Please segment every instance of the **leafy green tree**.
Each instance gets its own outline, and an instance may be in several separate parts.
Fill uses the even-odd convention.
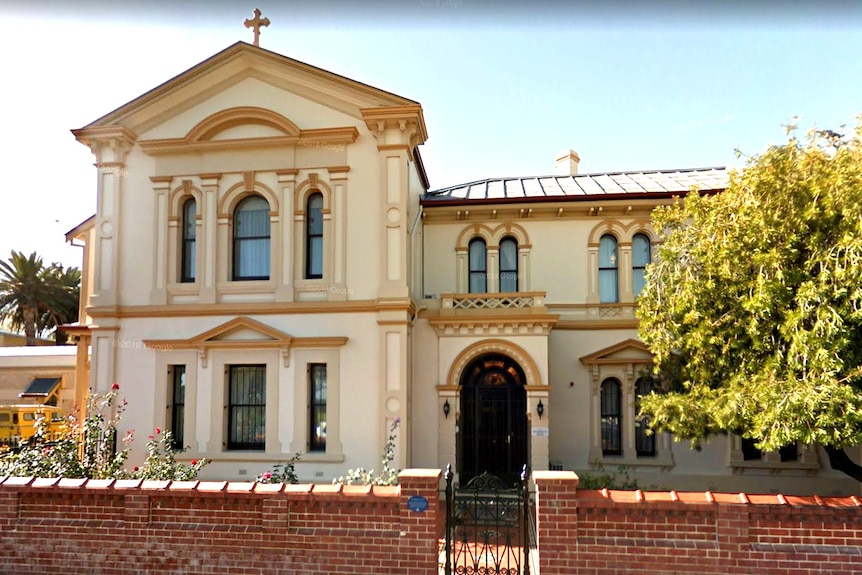
[[[27,345],[35,345],[37,336],[64,323],[75,321],[78,315],[78,306],[81,274],[79,269],[74,267],[66,268],[56,263],[46,267],[35,251],[28,256],[13,250],[9,259],[0,262],[0,321],[8,322],[12,328],[24,331]]]
[[[640,336],[654,354],[661,391],[642,400],[642,413],[649,416],[653,429],[672,432],[677,438],[694,440],[696,444],[712,434],[735,433],[754,440],[759,448],[773,450],[796,441],[822,445],[833,467],[862,482],[862,468],[851,460],[844,449],[862,443],[862,126],[844,136],[828,130],[814,130],[798,139],[796,125],[787,126],[788,141],[749,159],[742,173],[732,174],[727,191],[713,195],[688,194],[684,201],[655,210],[654,223],[663,241],[639,299]]]

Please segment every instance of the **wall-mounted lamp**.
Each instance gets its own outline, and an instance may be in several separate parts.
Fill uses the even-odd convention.
[[[445,418],[448,418],[448,416],[450,412],[450,405],[447,399],[443,405],[443,411]]]
[[[539,417],[541,420],[544,413],[544,406],[541,400],[542,399],[540,399],[537,406],[537,413]]]

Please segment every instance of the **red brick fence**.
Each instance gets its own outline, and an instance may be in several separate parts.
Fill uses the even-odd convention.
[[[438,499],[439,470],[409,470],[401,473],[399,487],[380,488],[214,482],[149,482],[0,478],[0,573],[126,575],[221,574],[256,575],[409,573],[427,575],[437,574],[442,506]],[[535,482],[540,575],[697,573],[707,575],[733,573],[777,575],[862,574],[862,503],[859,499],[711,494],[576,491],[577,478],[570,472],[536,472]],[[415,496],[428,500],[426,512],[410,511],[407,500]]]

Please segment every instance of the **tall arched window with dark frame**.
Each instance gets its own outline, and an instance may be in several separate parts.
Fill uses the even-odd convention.
[[[180,269],[180,283],[191,283],[195,282],[196,274],[196,201],[193,197],[187,199],[182,206],[181,260]]]
[[[635,439],[636,455],[639,457],[654,457],[656,453],[655,434],[650,431],[650,423],[648,417],[640,415],[641,398],[650,394],[653,388],[653,380],[648,377],[641,377],[635,383]]]
[[[237,206],[234,212],[233,223],[233,249],[232,280],[268,280],[270,276],[270,227],[269,204],[266,199],[258,195],[252,195],[242,200]]]
[[[619,381],[613,378],[602,381],[600,392],[600,405],[601,445],[603,455],[622,455],[621,405],[621,387]]]
[[[599,247],[599,268],[598,272],[599,294],[599,299],[600,303],[616,303],[619,301],[618,274],[618,247],[617,239],[612,235],[606,234],[601,237]]]
[[[483,293],[487,292],[487,248],[484,239],[480,238],[475,238],[469,242],[468,248],[469,270],[469,293]]]
[[[308,196],[306,209],[305,279],[319,279],[323,277],[323,194],[316,192]]]
[[[635,299],[645,286],[645,268],[651,261],[651,243],[649,237],[643,233],[639,233],[633,237],[632,248],[632,288]]]
[[[500,242],[499,249],[499,272],[500,274],[499,291],[505,293],[517,292],[519,287],[518,276],[518,244],[516,239],[512,237],[506,237]]]

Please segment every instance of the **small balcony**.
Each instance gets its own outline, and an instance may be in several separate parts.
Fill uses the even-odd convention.
[[[511,310],[540,308],[544,311],[546,292],[522,292],[500,293],[479,293],[457,294],[449,292],[441,294],[441,309],[445,314],[449,310]]]

